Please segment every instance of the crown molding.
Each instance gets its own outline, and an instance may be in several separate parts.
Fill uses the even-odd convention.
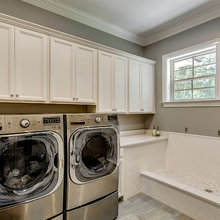
[[[106,52],[111,53],[115,55],[123,56],[129,59],[135,59],[139,61],[147,63],[151,65],[155,65],[156,61],[140,56],[123,51],[114,48],[98,43],[85,39],[66,33],[47,27],[37,24],[15,17],[6,14],[0,13],[0,24],[3,23],[26,29],[40,33],[47,35],[49,37],[53,37],[72,42],[73,43],[85,46],[96,49],[97,50]]]
[[[216,6],[208,10],[202,12],[192,17],[188,18],[177,24],[165,30],[158,31],[157,33],[152,35],[147,38],[145,38],[145,46],[146,46],[164,39],[194,27],[214,19],[220,17],[220,5],[218,6],[216,8]]]
[[[110,34],[121,38],[137,44],[143,46],[147,46],[151,44],[174,35],[191,28],[216,18],[220,16],[220,6],[214,7],[208,10],[202,12],[194,16],[188,18],[169,28],[165,30],[160,30],[156,33],[151,35],[148,37],[141,37],[134,33],[132,33],[126,30],[104,21],[96,17],[90,15],[74,7],[70,7],[69,5],[58,0],[22,0],[22,1],[36,6],[55,13],[94,28]]]
[[[74,7],[71,7],[65,3],[62,3],[58,1],[52,0],[22,0],[22,1],[36,6],[47,10],[63,16],[78,22],[94,28],[110,34],[127,40],[131,42],[135,43],[139,45],[144,46],[145,42],[145,39],[140,37],[137,35],[126,30],[104,21],[88,14]]]

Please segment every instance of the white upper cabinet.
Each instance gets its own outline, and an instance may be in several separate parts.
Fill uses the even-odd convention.
[[[114,109],[119,113],[126,113],[127,111],[127,95],[128,91],[127,90],[127,86],[128,64],[127,58],[126,58],[119,56],[114,56],[114,98]]]
[[[37,32],[6,24],[0,22],[0,101],[19,102],[42,102],[80,104],[95,105],[97,102],[97,108],[98,112],[119,113],[154,113],[155,109],[154,105],[155,93],[155,78],[154,61],[149,61],[142,58],[135,60],[135,58],[129,60],[129,68],[127,54],[118,52],[116,56],[114,49],[110,53],[96,50],[97,45],[90,42],[91,47],[81,45],[72,42],[73,38],[69,40],[63,40],[64,36],[59,39],[51,36],[61,36],[49,30],[47,32],[50,36]],[[98,90],[98,101],[97,98],[97,88]]]
[[[99,58],[98,79],[98,108],[100,112],[112,112],[113,110],[113,101],[114,103],[113,96],[113,54],[102,52],[100,50],[99,54]]]
[[[132,113],[139,112],[140,112],[141,104],[141,93],[140,95],[141,90],[140,85],[141,87],[141,62],[135,60],[131,60],[130,58],[129,63],[129,112],[134,112]]]
[[[75,62],[76,68],[75,70],[76,74],[75,78],[76,82],[75,86],[76,90],[76,98],[77,102],[94,104],[96,103],[97,83],[97,51],[94,49],[79,45],[77,45],[76,48],[76,58]]]
[[[0,99],[3,100],[13,99],[14,93],[13,95],[14,90],[13,86],[14,68],[14,27],[6,24],[0,23],[0,74]]]
[[[149,64],[139,61],[130,59],[129,62],[129,112],[132,113],[154,113],[155,111],[155,74],[154,65]]]
[[[154,113],[155,111],[155,68],[154,66],[149,64],[144,63],[142,64],[141,79],[141,101],[142,99],[141,106],[141,111],[143,111],[147,113]]]
[[[51,38],[50,41],[51,45],[50,46],[50,99],[51,101],[64,102],[72,102],[74,101],[75,93],[74,89],[75,81],[75,44],[74,44],[70,42],[54,38]]]
[[[98,73],[99,71],[98,83],[99,81],[98,90],[98,112],[111,112],[126,113],[127,111],[127,58],[123,57],[100,51],[99,54],[99,68]]]
[[[15,94],[17,100],[36,101],[47,101],[47,85],[48,63],[48,39],[47,35],[42,34],[35,32],[19,28],[15,28],[15,78],[14,82]]]
[[[51,43],[50,58],[50,101],[55,102],[76,103],[96,104],[97,78],[97,51],[94,49],[78,45],[71,42],[58,39],[54,38],[51,38],[50,43]]]

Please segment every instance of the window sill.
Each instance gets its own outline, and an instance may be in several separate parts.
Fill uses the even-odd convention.
[[[163,102],[161,103],[163,107],[168,108],[170,108],[175,107],[173,108],[180,107],[219,107],[220,105],[220,100],[206,100],[200,101],[197,100],[193,101],[184,101],[168,102]]]

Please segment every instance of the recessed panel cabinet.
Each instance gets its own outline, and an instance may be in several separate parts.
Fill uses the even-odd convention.
[[[54,38],[51,38],[50,41],[50,99],[51,101],[60,102],[72,102],[74,101],[75,93],[74,89],[75,81],[75,44],[74,44],[70,42]]]
[[[154,113],[154,76],[154,65],[149,64],[138,60],[130,59],[128,65],[128,59],[126,54],[117,52],[118,55],[112,53],[97,50],[91,47],[98,46],[93,44],[89,47],[74,43],[70,40],[64,40],[65,34],[62,39],[52,37],[56,34],[51,35],[49,31],[45,34],[33,31],[0,22],[0,102],[37,102],[80,104],[97,105],[97,111],[108,113]],[[145,61],[145,59],[139,59]],[[154,63],[148,61],[145,62]]]
[[[0,74],[0,99],[3,100],[9,100],[13,98],[14,88],[13,81],[14,83],[14,27],[6,24],[0,23]]]
[[[91,48],[86,47],[75,44],[70,42],[54,38],[51,38],[50,64],[50,100],[55,102],[80,103],[87,103],[96,104],[96,96],[97,66],[97,51]]]
[[[76,76],[75,78],[76,82],[75,87],[76,98],[78,102],[95,104],[96,103],[97,83],[97,52],[95,49],[79,45],[76,45],[76,60],[75,62],[76,68],[75,72]]]
[[[47,89],[48,55],[47,51],[48,45],[48,40],[47,36],[42,34],[15,27],[5,24],[0,23],[0,41],[1,45],[0,54],[1,63],[0,68],[1,81],[0,92],[0,100],[11,101],[9,100],[18,101],[30,101],[43,102],[47,100]]]
[[[127,77],[128,71],[127,64],[128,66],[127,58],[100,51],[99,53],[99,57],[98,80],[98,112],[108,112],[127,113]]]
[[[19,28],[15,28],[15,67],[14,71],[15,75],[14,87],[15,91],[15,95],[18,100],[35,101],[47,101],[47,85],[48,63],[48,39],[47,35],[42,34],[35,32]]]
[[[155,69],[154,65],[149,64],[139,61],[130,59],[129,62],[129,112],[132,113],[154,113],[155,111]]]

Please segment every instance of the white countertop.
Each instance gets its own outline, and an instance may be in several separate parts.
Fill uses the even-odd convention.
[[[169,136],[163,135],[156,137],[151,135],[150,132],[142,131],[143,132],[139,131],[141,132],[134,132],[133,136],[131,131],[130,134],[122,134],[120,138],[120,147],[125,147],[132,146],[145,143],[145,144],[154,142],[167,141]]]

